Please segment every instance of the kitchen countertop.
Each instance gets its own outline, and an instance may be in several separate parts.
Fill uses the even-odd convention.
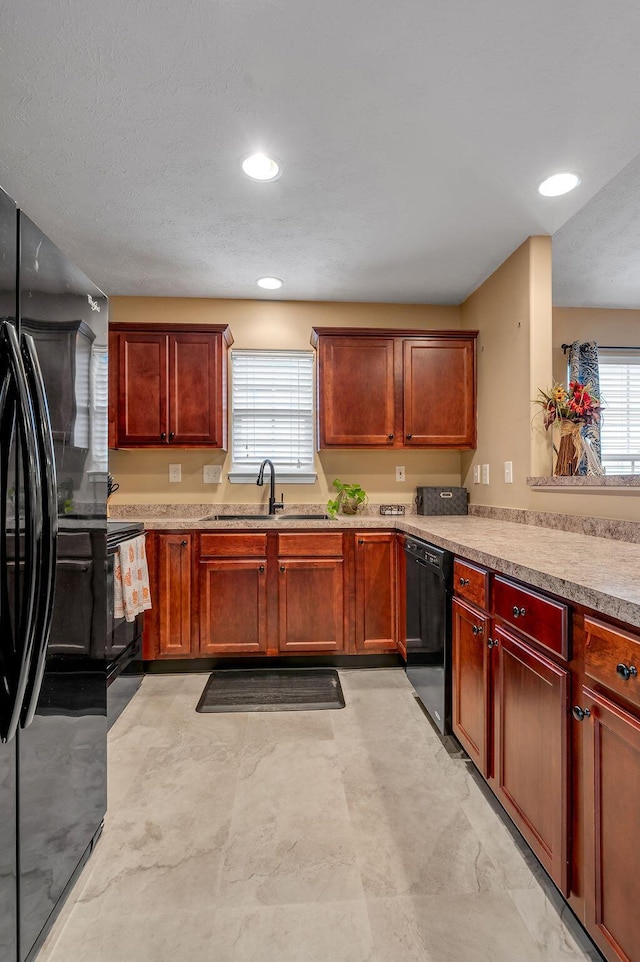
[[[460,556],[634,626],[640,627],[640,544],[532,525],[472,516],[360,516],[352,518],[340,516],[335,520],[289,520],[283,514],[275,520],[202,521],[197,518],[159,517],[138,517],[148,530],[191,530],[223,531],[304,529],[309,530],[344,529],[394,529],[423,538]],[[133,515],[132,505],[127,513]]]

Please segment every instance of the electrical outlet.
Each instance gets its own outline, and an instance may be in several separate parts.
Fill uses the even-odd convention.
[[[403,482],[406,480],[405,471],[405,466],[396,466],[396,475],[395,477],[397,482]]]
[[[214,483],[216,484],[221,482],[222,465],[203,465],[203,483]]]
[[[505,483],[513,483],[513,465],[512,461],[504,461],[504,479]]]
[[[489,464],[482,464],[482,484],[489,485]]]
[[[473,484],[480,484],[481,480],[481,466],[477,463],[473,468]]]
[[[181,482],[181,464],[169,464],[169,482]]]

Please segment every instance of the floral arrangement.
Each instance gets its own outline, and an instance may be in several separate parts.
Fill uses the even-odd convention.
[[[555,383],[551,389],[546,391],[539,389],[538,396],[534,402],[542,407],[544,429],[549,430],[556,421],[560,426],[560,441],[554,471],[554,475],[565,476],[575,474],[582,457],[586,458],[589,474],[602,474],[602,467],[587,441],[582,436],[582,426],[595,425],[600,421],[601,411],[601,401],[591,393],[590,384],[584,384],[578,381],[570,381],[568,390],[561,384]]]
[[[590,384],[585,385],[578,381],[570,381],[568,390],[561,384],[556,383],[549,391],[539,390],[539,396],[535,402],[543,408],[543,422],[545,429],[549,429],[556,420],[568,420],[575,423],[586,424],[599,423],[601,408],[599,399],[590,393]]]

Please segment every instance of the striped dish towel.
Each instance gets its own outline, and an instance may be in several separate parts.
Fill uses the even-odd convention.
[[[114,618],[123,618],[130,623],[135,620],[136,615],[152,607],[149,586],[149,580],[145,546],[145,535],[141,535],[135,538],[121,543],[118,547],[114,561]]]

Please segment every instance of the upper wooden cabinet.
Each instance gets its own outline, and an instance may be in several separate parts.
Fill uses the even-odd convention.
[[[233,339],[226,325],[199,326],[191,325],[176,326],[116,324],[110,330],[110,447],[160,447],[165,446],[226,448],[227,440],[226,400],[227,350]]]
[[[476,445],[476,403],[475,348],[478,331],[426,331],[406,330],[313,328],[312,341],[318,352],[318,435],[320,448],[359,447],[470,449]]]

